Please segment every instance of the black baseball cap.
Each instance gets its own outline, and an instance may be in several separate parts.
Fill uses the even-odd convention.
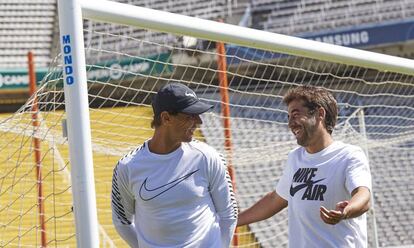
[[[162,111],[175,112],[189,114],[201,114],[207,111],[213,107],[212,105],[201,102],[198,98],[193,90],[183,84],[174,82],[175,83],[169,83],[162,87],[153,98],[152,102],[152,106],[155,116],[159,115]]]

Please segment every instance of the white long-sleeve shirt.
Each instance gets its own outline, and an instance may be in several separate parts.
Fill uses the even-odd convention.
[[[140,147],[120,160],[114,170],[112,188],[112,212],[113,222],[119,234],[133,247],[229,247],[237,219],[237,207],[224,158],[207,144],[197,141],[193,141],[189,143],[182,143],[181,147],[170,153],[163,155],[150,153],[147,141]]]

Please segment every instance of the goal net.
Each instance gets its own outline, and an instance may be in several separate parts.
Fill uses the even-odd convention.
[[[232,44],[226,44],[225,54],[218,53],[216,47],[219,43],[205,38],[201,39],[99,21],[84,20],[84,32],[89,113],[92,139],[93,163],[100,241],[102,247],[127,247],[112,226],[110,203],[111,182],[113,168],[120,157],[138,146],[152,135],[150,124],[152,119],[151,98],[159,88],[171,81],[181,82],[194,90],[201,100],[215,105],[212,111],[202,115],[203,122],[195,137],[206,142],[227,156],[235,172],[234,178],[238,203],[241,210],[250,206],[267,192],[273,190],[281,174],[289,151],[298,145],[287,127],[287,111],[281,99],[290,87],[304,84],[322,86],[334,94],[341,109],[333,138],[361,146],[368,154],[373,180],[374,210],[369,212],[368,227],[370,248],[377,242],[380,247],[414,245],[412,205],[414,194],[410,189],[414,178],[412,163],[414,159],[414,84],[412,75],[369,68],[347,62],[346,64],[293,55],[288,51],[272,52],[260,49]],[[58,55],[35,95],[18,112],[0,119],[0,246],[41,247],[41,233],[46,232],[47,246],[72,247],[76,245],[76,237],[68,142],[65,125],[66,120],[62,55]],[[239,229],[236,235],[238,247],[288,247],[287,210],[269,219]],[[44,221],[45,231],[39,217],[38,182],[43,184]],[[41,153],[41,178],[36,170],[35,150]],[[33,104],[38,106],[38,126],[33,126]],[[226,147],[225,129],[231,131],[231,147]],[[228,91],[229,103],[223,103],[221,92],[224,88]],[[231,116],[223,116],[222,108],[228,104]],[[229,87],[223,87],[220,74],[225,75]],[[33,145],[34,137],[42,141],[40,149]],[[222,58],[227,64],[225,69],[219,65]],[[229,120],[230,126],[223,125],[225,119]]]

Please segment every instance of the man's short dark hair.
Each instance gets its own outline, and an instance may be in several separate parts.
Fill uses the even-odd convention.
[[[310,112],[314,112],[318,107],[324,108],[326,112],[325,121],[325,127],[331,135],[336,124],[338,115],[338,108],[337,103],[335,99],[331,93],[324,88],[306,85],[302,85],[289,90],[284,97],[283,102],[287,105],[294,100],[304,100],[306,106]]]

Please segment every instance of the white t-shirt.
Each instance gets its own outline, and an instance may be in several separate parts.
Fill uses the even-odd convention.
[[[351,191],[358,187],[364,186],[371,190],[371,178],[368,161],[361,148],[336,141],[325,149],[315,154],[310,154],[302,147],[295,149],[289,153],[286,167],[281,178],[276,187],[276,192],[283,198],[288,201],[289,241],[289,247],[296,248],[304,247],[308,248],[333,247],[360,248],[367,247],[367,233],[366,214],[353,218],[341,221],[335,225],[330,225],[323,222],[320,216],[320,205],[333,210],[337,202],[351,199]]]
[[[181,147],[170,153],[165,155],[150,153],[147,141],[141,147],[122,158],[114,170],[112,190],[112,204],[113,222],[121,236],[128,241],[139,243],[135,247],[229,247],[237,219],[237,206],[224,158],[212,148],[204,143],[196,141],[188,143],[182,143]],[[130,236],[136,234],[136,238]]]

